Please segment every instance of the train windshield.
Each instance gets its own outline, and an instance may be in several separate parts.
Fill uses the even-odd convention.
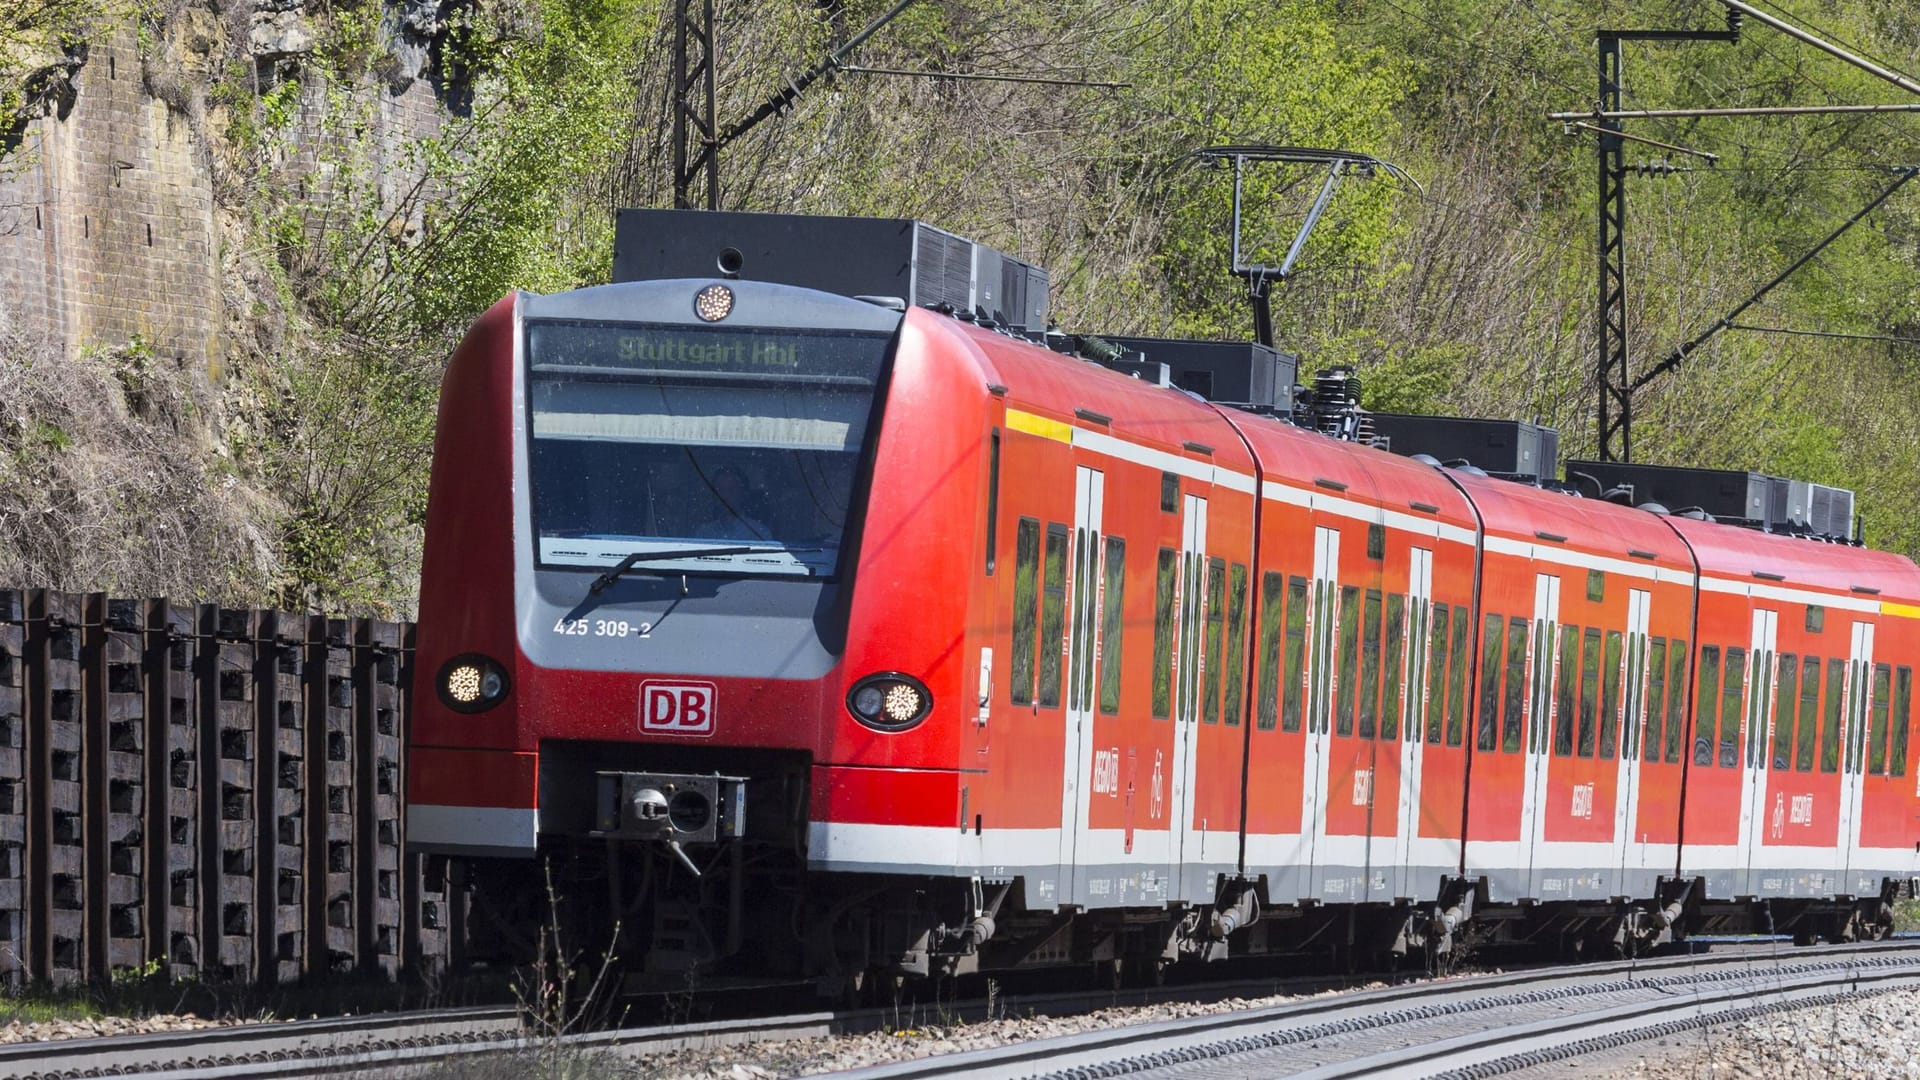
[[[537,559],[544,566],[604,568],[636,553],[662,552],[662,559],[642,559],[636,570],[823,576],[835,573],[888,340],[887,335],[823,330],[757,329],[544,321],[529,323],[526,336],[530,490]]]

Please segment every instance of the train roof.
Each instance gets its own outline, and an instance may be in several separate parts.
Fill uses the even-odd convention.
[[[1873,549],[1820,542],[1672,515],[1661,519],[1690,544],[1703,574],[1725,579],[1814,590],[1870,602],[1875,599],[1911,604],[1920,601],[1920,569],[1905,556]]]
[[[1634,560],[1691,572],[1694,564],[1683,541],[1656,515],[1611,503],[1586,499],[1525,484],[1456,471],[1453,477],[1466,490],[1480,512],[1487,534],[1534,544],[1538,543],[1607,559]]]
[[[1227,409],[1229,418],[1261,458],[1270,488],[1279,487],[1324,498],[1341,498],[1377,505],[1390,512],[1417,514],[1471,532],[1475,527],[1475,515],[1465,496],[1437,469],[1417,461],[1358,444],[1329,438],[1272,418]]]
[[[920,315],[908,315],[917,324],[941,328],[972,345],[989,383],[1004,387],[1007,404],[1051,413],[1067,422],[1091,423],[1116,437],[1252,475],[1254,462],[1219,410],[1203,400],[1180,391],[1161,388],[1082,359],[943,316],[927,313],[928,324],[920,324]]]

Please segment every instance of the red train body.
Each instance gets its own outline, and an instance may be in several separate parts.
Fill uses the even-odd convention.
[[[429,507],[408,796],[410,844],[460,859],[502,943],[532,909],[544,856],[578,918],[614,933],[645,970],[779,971],[825,977],[1315,948],[1444,949],[1461,920],[1477,916],[1503,936],[1646,945],[1707,927],[1766,926],[1830,938],[1884,929],[1888,903],[1915,875],[1920,803],[1910,730],[1913,668],[1920,663],[1920,573],[1906,558],[1626,508],[1395,457],[1146,383],[950,317],[764,283],[667,280],[503,300],[476,325],[447,369]]]

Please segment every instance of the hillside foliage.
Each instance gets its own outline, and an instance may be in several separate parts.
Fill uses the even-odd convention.
[[[1050,267],[1060,324],[1089,332],[1244,337],[1251,326],[1243,286],[1226,272],[1230,180],[1191,151],[1243,142],[1351,148],[1397,163],[1416,183],[1382,175],[1345,184],[1292,277],[1274,291],[1277,332],[1307,372],[1341,362],[1359,365],[1373,409],[1531,418],[1560,428],[1566,457],[1595,451],[1596,168],[1593,136],[1546,120],[1548,111],[1591,108],[1597,94],[1593,26],[1719,28],[1721,5],[1702,0],[922,0],[869,42],[854,61],[877,69],[1040,76],[1090,86],[838,74],[725,150],[721,204],[736,209],[921,217]],[[236,76],[184,95],[214,103],[206,134],[235,232],[225,255],[254,290],[260,329],[219,394],[222,475],[251,493],[222,510],[247,520],[223,535],[264,538],[188,586],[204,595],[358,611],[410,610],[439,372],[467,323],[509,289],[554,290],[606,279],[614,207],[670,205],[671,4],[665,0],[483,0],[455,5],[437,57],[471,92],[439,136],[409,147],[405,185],[350,136],[289,154],[311,131],[361,128],[384,66],[382,4],[306,5],[319,31],[312,56],[263,82]],[[1741,324],[1857,338],[1726,330],[1640,394],[1635,459],[1764,470],[1858,489],[1873,543],[1920,556],[1920,350],[1888,339],[1920,337],[1920,183],[1916,181],[1743,316]],[[1628,180],[1629,327],[1636,368],[1642,371],[1730,310],[1892,182],[1891,167],[1920,162],[1920,113],[1823,117],[1631,121],[1633,134],[1718,155],[1718,162],[1635,143],[1628,159],[1678,170]],[[1628,44],[1628,108],[1899,102],[1902,90],[1752,22],[1739,43]],[[885,0],[719,0],[721,118],[740,118],[889,5]],[[1909,0],[1785,0],[1768,8],[1905,72],[1920,69],[1920,16]],[[1315,170],[1270,168],[1248,184],[1248,231],[1266,257],[1283,251],[1321,179]],[[0,425],[0,450],[18,466],[64,451],[34,442],[36,428]],[[39,585],[134,588],[107,564]],[[143,14],[159,47],[186,0]],[[225,12],[245,0],[198,0]]]

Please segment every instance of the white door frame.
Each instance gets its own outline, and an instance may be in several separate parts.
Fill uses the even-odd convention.
[[[1431,623],[1431,591],[1433,551],[1415,546],[1411,552],[1409,591],[1405,612],[1405,653],[1400,671],[1387,673],[1389,678],[1400,678],[1405,689],[1401,696],[1398,819],[1394,837],[1394,898],[1399,899],[1419,899],[1412,893],[1417,883],[1413,879],[1416,840],[1420,821],[1419,806],[1424,745],[1424,691]]]
[[[1776,698],[1778,611],[1757,607],[1752,610],[1752,626],[1747,665],[1747,700],[1742,714],[1743,744],[1738,760],[1741,771],[1740,831],[1734,871],[1735,895],[1756,895],[1751,877],[1765,813],[1764,798],[1774,707]]]
[[[1841,743],[1841,787],[1838,830],[1836,838],[1836,891],[1843,893],[1853,893],[1850,871],[1857,850],[1865,771],[1864,741],[1871,702],[1875,623],[1855,620],[1852,624],[1851,650],[1844,690],[1846,694]]]
[[[1087,828],[1087,786],[1091,781],[1093,703],[1098,676],[1098,638],[1101,591],[1101,536],[1104,494],[1104,474],[1085,465],[1076,467],[1075,518],[1069,544],[1065,662],[1064,765],[1059,849],[1059,903],[1078,903],[1075,867],[1078,835]],[[1085,663],[1090,673],[1083,679],[1079,669]]]
[[[1169,826],[1171,833],[1169,873],[1177,892],[1188,853],[1188,839],[1192,831],[1192,793],[1197,767],[1195,750],[1201,672],[1207,659],[1204,654],[1207,499],[1189,494],[1183,495],[1182,544],[1177,575],[1177,597],[1174,732],[1174,745]]]
[[[1326,856],[1326,803],[1329,766],[1331,719],[1337,685],[1338,598],[1339,530],[1316,526],[1314,562],[1308,631],[1308,664],[1310,676],[1306,711],[1302,768],[1302,814],[1303,854],[1308,868],[1306,896],[1320,897],[1323,876],[1321,861]]]
[[[1645,837],[1636,835],[1642,774],[1643,744],[1646,722],[1651,591],[1631,588],[1629,595],[1628,629],[1623,657],[1622,689],[1615,796],[1614,841],[1617,847],[1615,895],[1631,895],[1628,871],[1644,869]]]
[[[1523,782],[1521,816],[1525,850],[1521,853],[1526,873],[1521,895],[1535,897],[1540,896],[1537,880],[1543,851],[1549,764],[1551,760],[1551,720],[1555,710],[1555,691],[1558,675],[1558,649],[1561,577],[1537,572],[1533,628],[1529,637],[1526,669],[1529,682],[1522,746],[1523,760]]]

